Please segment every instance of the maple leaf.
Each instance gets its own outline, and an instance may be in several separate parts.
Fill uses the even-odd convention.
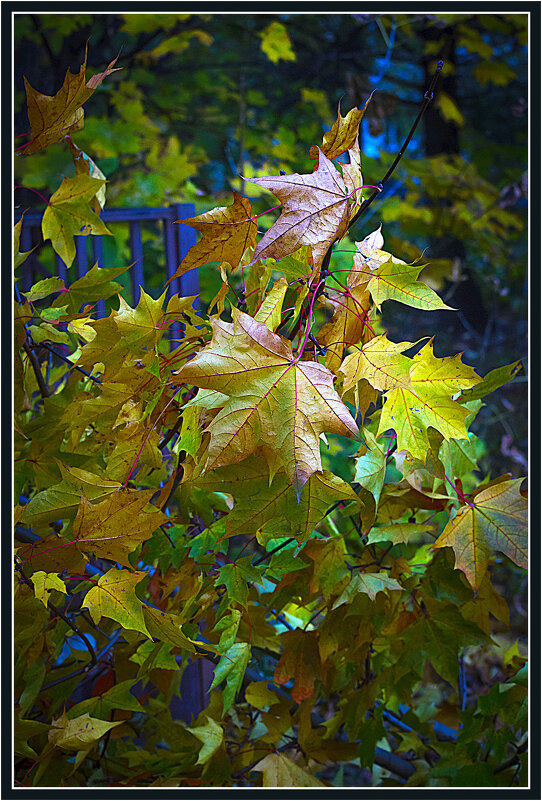
[[[25,78],[25,84],[28,112],[32,138],[21,153],[27,155],[45,148],[50,144],[62,141],[66,135],[82,128],[84,115],[82,107],[106,77],[119,68],[112,69],[117,60],[113,60],[103,72],[94,76],[85,84],[87,52],[78,73],[74,74],[68,69],[61,89],[53,96],[45,95],[33,89]]]
[[[55,459],[62,476],[61,481],[37,494],[25,505],[21,519],[24,524],[34,527],[43,526],[56,520],[66,518],[72,519],[75,515],[80,503],[82,490],[87,498],[98,501],[121,487],[119,483],[79,468],[67,466]]]
[[[291,61],[296,61],[296,55],[292,48],[292,44],[285,26],[279,22],[273,21],[262,31],[257,34],[261,39],[261,49],[271,61],[275,64],[280,60]]]
[[[305,770],[291,759],[283,754],[274,752],[269,754],[256,764],[252,769],[263,774],[263,787],[325,787],[324,783]]]
[[[350,601],[354,595],[361,592],[367,594],[372,602],[374,601],[378,592],[383,592],[387,590],[398,590],[402,592],[403,588],[395,579],[391,579],[386,573],[370,573],[364,574],[358,573],[351,581],[344,590],[340,596],[335,602],[332,608],[334,609],[345,603]]]
[[[258,582],[261,578],[260,570],[251,565],[252,556],[247,556],[236,560],[236,562],[231,564],[227,563],[220,568],[218,576],[215,581],[215,586],[225,585],[230,599],[237,602],[242,606],[246,607],[247,603],[249,590],[247,582]]]
[[[156,300],[149,295],[140,286],[140,297],[136,308],[132,309],[120,295],[119,297],[120,305],[115,317],[115,322],[124,343],[132,350],[137,351],[144,347],[150,348],[157,344],[162,334],[158,327],[164,316],[162,308],[165,297],[166,291]]]
[[[353,196],[354,202],[351,209],[351,218],[355,215],[363,201],[363,194],[361,190],[363,186],[363,178],[361,168],[361,156],[359,144],[359,139],[357,136],[354,142],[348,150],[349,162],[342,164],[342,176],[349,194]]]
[[[46,607],[52,590],[60,591],[65,594],[67,593],[65,582],[57,575],[53,573],[48,574],[43,571],[35,571],[32,575],[31,579],[34,586],[35,595]]]
[[[234,192],[234,201],[232,205],[227,207],[218,207],[198,216],[177,221],[202,232],[202,239],[190,248],[187,254],[168,283],[178,277],[184,275],[187,271],[211,262],[227,262],[233,270],[238,266],[246,249],[254,246],[257,230],[257,224],[251,217],[251,208],[248,200]]]
[[[234,308],[232,325],[213,318],[213,340],[173,376],[175,383],[188,382],[205,389],[214,389],[228,395],[228,401],[209,424],[207,431],[211,434],[206,465],[207,469],[239,462],[263,444],[271,447],[282,463],[298,497],[311,474],[322,470],[319,437],[325,431],[349,436],[358,435],[357,425],[334,389],[332,375],[324,366],[312,361],[301,361],[293,356],[291,342],[270,331],[266,326]]]
[[[143,615],[142,602],[135,594],[135,586],[147,576],[146,572],[131,572],[113,568],[98,579],[98,584],[88,591],[81,606],[88,608],[94,623],[99,623],[100,619],[104,616],[116,621],[124,628],[140,632],[152,639],[146,627]]]
[[[434,544],[434,548],[452,547],[456,557],[456,567],[462,570],[473,587],[478,588],[483,580],[492,552],[499,551],[507,556],[517,565],[524,568],[528,567],[527,501],[519,492],[523,478],[507,480],[480,490],[467,505],[461,507],[454,518],[449,521],[441,535]]]
[[[312,697],[314,693],[314,684],[317,679],[322,679],[321,662],[318,647],[318,633],[314,631],[305,631],[301,629],[296,629],[292,631],[286,631],[280,635],[280,640],[283,645],[283,652],[275,670],[274,677],[275,684],[283,684],[293,677],[295,682],[292,691],[292,697],[297,703],[301,703],[304,699]]]
[[[97,261],[85,274],[69,285],[68,291],[61,294],[52,303],[52,308],[67,305],[69,313],[77,313],[83,304],[92,303],[101,299],[106,299],[119,293],[123,285],[113,280],[127,271],[125,267],[115,268],[100,268]]]
[[[458,683],[458,652],[467,645],[478,645],[492,642],[490,638],[474,623],[464,618],[458,609],[450,603],[440,604],[433,602],[428,615],[409,627],[399,635],[403,642],[398,653],[405,670],[409,667],[421,672],[425,659],[429,659],[437,672],[455,688]],[[428,605],[430,600],[424,598]]]
[[[386,467],[385,449],[383,445],[379,445],[374,435],[369,431],[365,429],[364,436],[367,445],[367,449],[366,453],[356,459],[356,464],[355,481],[371,493],[377,507],[380,498],[380,494],[383,486]]]
[[[424,310],[450,309],[430,287],[417,279],[424,265],[408,264],[381,249],[384,243],[380,230],[378,229],[360,242],[356,242],[356,251],[353,258],[353,269],[368,283],[367,288],[376,304],[380,306],[383,301],[391,299],[412,307]]]
[[[404,341],[397,343],[389,341],[385,333],[374,338],[360,349],[356,350],[345,358],[340,368],[339,372],[344,375],[343,389],[346,391],[354,386],[356,382],[364,378],[376,389],[383,391],[395,388],[403,384],[408,387],[408,377],[411,365],[411,360],[401,354],[421,341],[413,343]]]
[[[281,311],[284,298],[288,285],[284,278],[281,278],[275,282],[263,301],[254,317],[255,320],[266,323],[264,324],[273,332],[279,325],[281,321]]]
[[[73,178],[63,178],[61,186],[51,197],[42,219],[42,233],[45,240],[50,239],[54,249],[68,267],[72,264],[76,251],[73,237],[90,234],[105,235],[112,235],[99,217],[91,210],[91,205],[98,192],[103,186],[105,182],[87,175],[79,175]]]
[[[155,490],[140,491],[123,488],[99,502],[92,505],[82,493],[81,502],[73,526],[72,536],[81,552],[92,552],[100,558],[105,558],[131,568],[128,557],[140,543],[150,538],[155,530],[163,523],[167,522],[167,517],[158,509],[149,503]]]
[[[147,630],[151,633],[154,638],[196,654],[196,643],[185,635],[181,628],[182,624],[185,620],[181,616],[161,611],[152,607],[147,606],[143,606],[143,616]],[[205,648],[210,651],[217,650],[211,645],[205,642]]]
[[[467,390],[462,393],[461,401],[465,402],[477,400],[482,398],[504,385],[513,379],[521,369],[522,365],[521,360],[514,363],[496,368],[485,375],[480,383],[473,388]]]
[[[358,138],[359,126],[373,93],[372,92],[362,109],[354,107],[348,112],[345,117],[342,117],[339,100],[337,118],[330,130],[324,134],[322,145],[320,149],[328,159],[333,160],[343,153],[355,146]],[[319,157],[319,148],[313,145],[310,149],[310,159],[316,159]]]
[[[211,718],[205,715],[207,723],[201,724],[196,727],[187,727],[187,730],[191,732],[202,743],[196,764],[205,764],[213,756],[223,743],[224,735],[222,727]]]
[[[316,171],[307,175],[295,174],[257,178],[247,180],[271,191],[282,204],[282,213],[257,244],[251,264],[260,259],[271,257],[276,260],[292,254],[303,245],[309,245],[311,249],[315,274],[318,274],[323,259],[331,244],[345,234],[350,217],[348,194],[344,181],[332,162],[319,149],[319,165]]]
[[[345,389],[361,378],[365,378],[376,388],[386,392],[385,400],[376,437],[392,428],[397,434],[397,451],[405,450],[424,463],[430,447],[427,432],[429,426],[436,428],[447,440],[468,438],[464,420],[472,411],[451,398],[461,390],[471,387],[482,381],[473,369],[461,362],[461,354],[440,359],[433,356],[432,341],[428,342],[411,360],[401,354],[417,343],[391,343],[384,334],[373,339],[359,351],[347,357],[340,370],[346,375]]]
[[[105,184],[107,180],[104,174],[89,156],[72,142],[71,138],[67,137],[69,146],[76,170],[76,175],[86,175],[104,182],[103,186],[99,189],[94,200],[91,204],[93,211],[99,215],[100,211],[104,206],[106,197]]]
[[[13,244],[14,246],[14,259],[13,266],[15,270],[24,262],[29,255],[37,246],[35,246],[28,251],[24,252],[19,251],[21,231],[25,212],[24,211],[19,220],[15,225],[14,230]]]
[[[234,507],[226,519],[226,536],[258,533],[258,540],[264,545],[270,538],[283,537],[294,537],[300,542],[306,540],[331,505],[338,500],[359,502],[357,496],[348,484],[329,471],[313,473],[303,488],[298,502],[294,489],[284,472],[277,473],[270,485],[263,454],[256,453],[241,462],[214,470],[195,480],[196,485],[208,490],[231,493],[235,500]]]
[[[228,711],[235,699],[236,694],[239,692],[251,655],[251,648],[248,643],[238,642],[233,644],[221,658],[216,668],[213,681],[209,689],[215,689],[225,678],[226,684],[223,694],[223,716]]]
[[[109,722],[92,717],[87,713],[70,720],[64,712],[60,718],[52,721],[48,736],[49,743],[59,748],[74,751],[85,749],[92,745],[114,727],[121,725],[122,721]]]

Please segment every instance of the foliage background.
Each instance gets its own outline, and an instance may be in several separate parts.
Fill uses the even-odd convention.
[[[109,206],[157,206],[175,202],[194,202],[197,213],[232,202],[232,189],[248,195],[257,213],[275,204],[240,178],[309,169],[308,149],[332,123],[339,101],[344,113],[375,91],[362,124],[360,144],[365,181],[374,184],[386,171],[409,128],[438,57],[445,61],[440,91],[385,192],[357,228],[358,240],[382,222],[387,246],[408,262],[422,255],[428,266],[423,274],[457,312],[419,313],[391,301],[383,317],[391,337],[421,336],[438,327],[437,356],[451,352],[451,342],[483,373],[520,357],[527,370],[527,176],[527,14],[459,14],[377,15],[365,14],[203,14],[148,14],[27,14],[15,16],[15,133],[27,131],[23,77],[46,95],[57,92],[68,64],[76,72],[88,41],[89,73],[118,56],[123,70],[113,75],[87,103],[87,122],[74,141],[93,156],[108,179]],[[476,431],[487,444],[482,463],[487,472],[524,475],[527,464],[526,374],[490,397],[478,418]],[[62,144],[16,161],[16,183],[48,192],[61,175],[73,175],[73,162]],[[162,284],[161,241],[148,230],[145,251],[147,290],[156,297]],[[107,267],[129,263],[127,226],[106,242]],[[200,270],[203,302],[209,302],[220,286],[218,272],[210,267]],[[40,200],[20,190],[16,200],[25,208]]]
[[[15,25],[15,134],[27,131],[22,75],[39,91],[54,95],[62,82],[67,65],[77,72],[88,40],[88,74],[118,56],[122,72],[114,73],[86,105],[86,127],[73,138],[81,148],[90,153],[108,178],[109,206],[158,206],[173,202],[194,202],[197,215],[216,205],[230,205],[234,189],[250,197],[256,214],[274,204],[241,177],[310,171],[309,149],[333,123],[339,101],[344,111],[361,104],[376,90],[363,121],[360,142],[366,183],[375,183],[384,174],[409,129],[437,59],[445,59],[441,90],[384,193],[358,227],[356,241],[382,223],[387,248],[409,262],[423,255],[424,276],[456,312],[425,313],[389,302],[384,309],[384,322],[391,339],[415,339],[437,330],[436,356],[464,351],[464,360],[481,374],[520,357],[527,371],[526,182],[527,158],[527,33],[525,14],[313,15],[17,14]],[[527,463],[526,372],[488,398],[474,428],[481,442],[483,475],[525,475]],[[15,159],[16,183],[50,193],[61,175],[73,176],[73,164],[61,145],[49,147],[46,153]],[[526,634],[526,581],[519,570],[504,571],[494,582],[510,603],[512,628],[522,641]],[[161,245],[156,233],[149,229],[146,242],[147,291],[156,298],[163,284]],[[119,267],[129,262],[128,232],[121,229],[106,245],[106,267]],[[345,459],[355,450],[330,438],[329,468],[341,476]],[[215,269],[201,268],[202,304],[208,303],[220,286]],[[20,190],[15,202],[22,208],[40,205],[35,196]],[[480,668],[480,685],[488,678]]]

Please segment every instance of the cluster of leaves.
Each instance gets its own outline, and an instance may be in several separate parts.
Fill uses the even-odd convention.
[[[467,693],[464,668],[469,656],[495,649],[494,622],[508,626],[509,607],[492,582],[491,566],[502,558],[527,567],[526,497],[519,478],[476,479],[477,438],[468,430],[485,396],[514,377],[519,362],[480,376],[457,355],[435,357],[432,340],[391,342],[383,328],[379,307],[390,299],[426,312],[447,306],[418,276],[423,265],[406,263],[385,251],[380,229],[358,242],[348,270],[334,270],[333,249],[364,209],[358,130],[364,108],[342,113],[312,152],[313,172],[254,178],[250,183],[273,192],[283,209],[260,239],[248,199],[236,194],[233,204],[183,221],[203,233],[176,273],[217,261],[222,284],[206,319],[193,312],[193,298],[142,293],[134,309],[119,295],[118,270],[97,267],[68,287],[59,279],[45,279],[19,295],[15,305],[16,449],[15,722],[16,780],[25,786],[340,786],[365,784],[371,768],[374,783],[444,786],[526,784],[526,660],[513,641],[502,656],[500,681],[479,699]],[[46,147],[81,122],[86,91],[83,66],[52,99],[27,88],[33,148]],[[44,234],[69,265],[74,234],[100,231],[98,199],[105,182],[87,173],[76,176],[59,205],[51,201],[45,214],[78,218],[85,203],[84,229],[44,223]],[[208,702],[186,723],[175,712],[175,698],[190,706],[180,681],[200,659],[214,667]],[[336,435],[357,443],[348,481],[328,470],[326,452]],[[94,319],[93,303],[117,297],[107,318]],[[181,322],[183,334],[170,350],[170,327]],[[16,231],[16,267],[27,256],[18,252],[20,222]]]

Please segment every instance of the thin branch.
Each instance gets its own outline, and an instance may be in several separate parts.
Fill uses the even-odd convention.
[[[357,212],[352,218],[347,229],[350,229],[359,218],[369,207],[376,198],[381,192],[385,184],[391,176],[407,148],[415,132],[418,125],[434,95],[434,93],[438,79],[443,67],[443,62],[439,61],[428,90],[425,92],[421,106],[417,116],[401,148],[394,161],[383,178],[379,183],[379,188],[373,192],[371,196],[365,201],[361,205]]]
[[[78,371],[83,374],[97,384],[102,386],[102,381],[92,375],[82,368],[74,364],[66,357],[58,352],[45,342],[41,342],[40,345],[45,348],[51,353],[55,356],[67,363],[70,367],[70,369],[74,369]]]
[[[34,371],[38,386],[41,394],[44,399],[49,397],[49,393],[35,353],[29,341],[25,341],[23,344],[23,349],[27,355]]]

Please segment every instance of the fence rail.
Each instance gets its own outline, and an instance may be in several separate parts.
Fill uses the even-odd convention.
[[[153,221],[162,222],[165,258],[165,273],[164,281],[171,278],[190,247],[196,243],[197,237],[195,230],[176,221],[195,215],[195,205],[178,203],[165,207],[116,208],[104,209],[99,216],[107,224],[127,222],[129,226],[131,260],[130,281],[133,305],[139,300],[139,286],[144,287],[142,227],[145,222]],[[103,236],[99,235],[74,236],[76,248],[75,265],[77,278],[84,276],[88,270],[87,237],[91,242],[93,262],[104,268]],[[41,239],[40,235],[43,212],[31,212],[24,215],[19,246],[23,252],[31,250]],[[32,253],[22,266],[21,290],[26,291],[38,277],[51,277],[50,271],[41,264],[36,254]],[[198,271],[194,268],[168,285],[168,296],[178,293],[183,296],[199,295]],[[60,257],[55,253],[56,275],[68,282],[68,269]],[[97,313],[100,317],[106,312],[102,301],[97,308]],[[15,223],[22,217],[18,214]]]

